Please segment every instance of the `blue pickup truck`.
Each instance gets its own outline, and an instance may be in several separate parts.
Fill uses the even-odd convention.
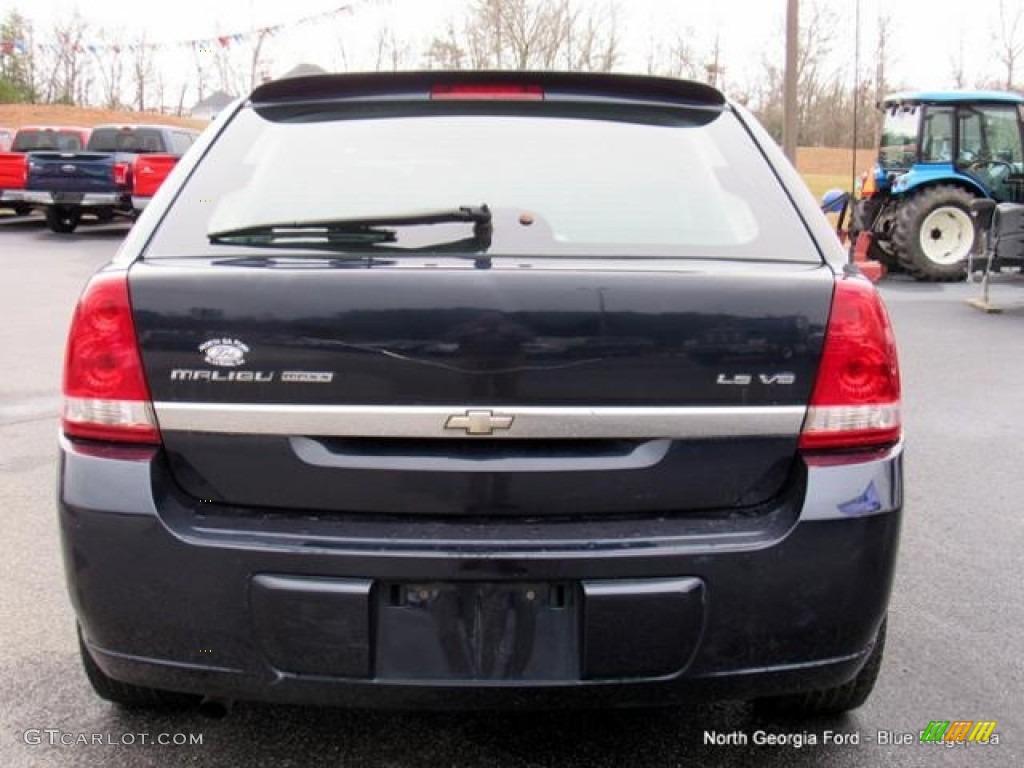
[[[157,155],[167,158],[169,163],[145,165],[147,172],[152,173],[154,167],[161,167],[168,171],[173,164],[195,141],[199,132],[182,127],[158,125],[103,125],[94,129],[84,150],[79,152],[34,152],[29,157],[25,197],[26,202],[45,208],[47,224],[53,232],[70,233],[79,225],[83,214],[91,214],[102,220],[110,220],[116,215],[133,216],[139,208],[133,203],[133,191],[139,175],[139,158],[151,159]],[[153,179],[146,178],[147,187],[153,188]]]

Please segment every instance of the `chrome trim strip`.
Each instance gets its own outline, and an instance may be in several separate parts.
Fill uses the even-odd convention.
[[[80,203],[83,206],[97,206],[116,205],[125,197],[119,193],[85,193]]]
[[[82,195],[81,199],[74,202],[65,203],[69,205],[76,205],[85,207],[92,206],[100,206],[117,205],[123,197],[117,193],[71,193]],[[23,194],[23,201],[41,205],[61,205],[66,204],[57,202],[52,191],[26,190]]]
[[[27,190],[22,193],[22,200],[30,203],[46,205],[53,204],[53,196],[51,192],[46,192]]]
[[[627,407],[367,406],[250,404],[180,402],[155,402],[154,406],[160,430],[258,435],[405,438],[443,438],[468,439],[466,431],[445,429],[448,418],[472,410],[491,410],[495,414],[515,417],[510,428],[487,435],[473,435],[472,439],[599,439],[710,438],[796,435],[800,429],[807,409],[803,406],[656,407]]]

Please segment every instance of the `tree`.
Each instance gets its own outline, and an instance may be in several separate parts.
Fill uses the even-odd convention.
[[[228,93],[234,93],[244,89],[239,89],[238,84],[242,79],[233,61],[230,38],[223,37],[218,40],[218,44],[214,49],[214,60],[218,77],[218,89]]]
[[[849,73],[832,63],[832,51],[838,36],[840,19],[832,7],[823,0],[814,0],[801,5],[798,52],[797,61],[798,103],[797,116],[799,145],[849,146],[852,142],[853,110],[854,99],[868,100],[864,92],[854,94],[848,83]],[[776,140],[782,135],[784,74],[781,64],[783,57],[778,38],[763,59],[763,77],[750,93],[753,111]],[[861,142],[871,141],[871,136],[861,133]]]
[[[570,71],[591,71],[608,72],[614,68],[621,54],[621,43],[618,20],[618,8],[613,2],[584,14],[576,7],[565,1],[566,12],[565,29],[564,61]]]
[[[262,75],[262,41],[258,41],[254,47],[249,60],[237,66],[231,48],[242,50],[238,45],[231,46],[234,40],[226,36],[222,36],[202,44],[193,44],[197,101],[202,101],[206,96],[209,88],[218,89],[230,94],[246,91],[248,82]],[[215,80],[211,86],[211,78]]]
[[[52,35],[54,55],[48,85],[48,100],[69,104],[80,104],[85,102],[91,81],[89,60],[85,56],[86,50],[84,42],[89,30],[88,23],[76,10],[70,17],[54,25]]]
[[[721,61],[721,57],[720,34],[716,34],[713,46],[708,59],[704,66],[707,82],[714,87],[719,88],[724,77],[724,72],[725,68]]]
[[[957,53],[950,55],[951,80],[955,88],[959,89],[963,89],[967,87],[967,78],[965,72],[965,61],[964,56],[965,42],[963,32],[961,29]]]
[[[261,57],[264,51],[264,45],[271,32],[270,28],[264,28],[259,30],[256,34],[255,42],[253,44],[249,72],[249,90],[253,89],[262,82],[263,77],[266,73],[264,63]],[[231,93],[234,91],[227,91]]]
[[[466,62],[466,52],[462,46],[462,42],[453,22],[449,21],[444,36],[433,38],[425,54],[426,61],[428,68],[433,68],[455,70],[463,69]]]
[[[36,96],[34,84],[34,57],[30,22],[15,11],[10,11],[0,27],[0,102],[33,102]]]
[[[836,38],[839,20],[831,5],[819,2],[805,3],[802,17],[808,20],[801,25],[800,44],[798,55],[798,122],[802,129],[798,131],[800,143],[804,145],[820,143],[820,120],[821,112],[817,108],[825,98],[830,79],[826,69],[831,51]]]
[[[694,27],[687,27],[681,32],[677,32],[673,41],[667,45],[658,40],[652,32],[648,45],[648,51],[646,61],[646,74],[651,75],[659,75],[671,77],[694,79],[700,78],[703,72],[698,62],[699,58],[693,43],[695,32]]]
[[[403,68],[408,61],[412,49],[407,41],[399,39],[393,25],[382,24],[378,28],[376,38],[376,46],[375,71],[382,71],[387,70],[396,71]]]
[[[128,47],[131,54],[131,72],[134,91],[134,106],[137,111],[143,111],[152,106],[148,96],[155,74],[153,54],[156,47],[147,42],[146,32],[142,32]]]
[[[180,117],[186,115],[185,100],[189,85],[187,79],[183,79],[181,83],[175,114]]]
[[[602,8],[587,3],[587,12],[579,0],[475,0],[470,6],[460,28],[450,22],[444,35],[433,38],[426,52],[427,65],[456,68],[491,69],[552,69],[557,67],[589,71],[609,71],[619,59],[621,43],[615,1],[611,0]]]
[[[856,94],[859,100],[858,111],[860,118],[859,132],[861,139],[859,146],[866,146],[866,138],[871,140],[870,146],[877,146],[881,135],[882,115],[875,105],[879,104],[889,91],[888,70],[893,49],[894,23],[891,14],[887,11],[879,10],[876,20],[875,71],[873,81],[873,98],[869,101],[865,97],[866,93]]]
[[[213,60],[213,50],[210,44],[193,43],[192,49],[195,68],[195,73],[197,96],[197,101],[200,102],[204,99],[208,85],[208,81]]]
[[[998,60],[1005,68],[1005,78],[1004,87],[1008,90],[1012,89],[1015,81],[1016,67],[1020,58],[1024,53],[1024,9],[1018,1],[1012,3],[1012,10],[1008,10],[1006,0],[999,0],[998,6],[996,35],[998,44],[995,53]]]
[[[117,109],[122,105],[125,50],[122,46],[125,37],[122,30],[109,31],[105,30],[100,33],[99,38],[102,44],[93,51],[100,77],[103,103],[107,109]]]

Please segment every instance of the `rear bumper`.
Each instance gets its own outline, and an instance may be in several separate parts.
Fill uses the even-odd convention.
[[[616,703],[662,702],[693,697],[745,698],[839,685],[857,673],[885,614],[895,565],[902,501],[900,448],[857,466],[809,467],[799,494],[756,520],[736,521],[733,529],[686,520],[572,523],[463,523],[282,519],[271,514],[209,509],[180,495],[151,451],[88,448],[62,440],[59,511],[69,589],[87,644],[100,667],[112,678],[137,684],[231,698],[363,706],[482,706],[593,705],[606,695]],[[497,611],[466,607],[488,601]]]
[[[4,189],[0,191],[0,204],[7,204],[25,202],[25,195],[24,190]]]
[[[73,207],[124,207],[130,204],[130,199],[119,193],[81,193],[80,198],[77,192],[71,199],[59,199],[60,195],[51,191],[25,190],[23,200],[33,204],[50,206],[55,205],[61,205]]]

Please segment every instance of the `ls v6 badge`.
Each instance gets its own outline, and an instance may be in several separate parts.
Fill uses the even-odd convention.
[[[793,385],[796,379],[795,374],[787,372],[782,373],[762,374],[757,374],[756,379],[759,383],[766,385]],[[749,386],[756,380],[753,374],[733,374],[731,375],[722,373],[718,375],[716,383],[722,385]]]

